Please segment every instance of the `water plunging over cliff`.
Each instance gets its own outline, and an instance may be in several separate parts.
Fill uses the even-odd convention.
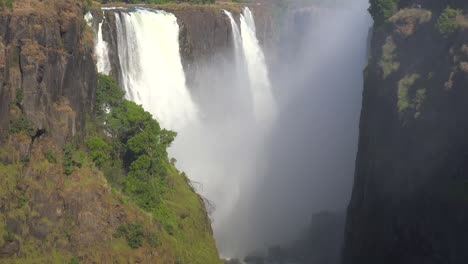
[[[104,17],[103,20],[99,23],[98,28],[97,36],[97,40],[95,48],[95,52],[97,57],[97,69],[99,73],[108,74],[111,70],[111,65],[109,60],[108,49],[108,43],[104,41],[103,37],[102,28],[103,22],[105,19],[104,11],[103,14]]]
[[[257,119],[264,121],[272,120],[276,114],[276,110],[275,103],[271,89],[271,85],[265,60],[264,54],[259,44],[256,34],[256,28],[254,18],[252,13],[248,7],[245,7],[240,18],[241,24],[242,46],[246,61],[254,104],[254,109]]]
[[[105,74],[109,74],[111,70],[111,66],[108,53],[108,43],[103,39],[102,28],[103,23],[105,20],[105,14],[103,11],[103,17],[102,21],[98,25],[98,30],[95,34],[95,42],[94,51],[96,56],[96,60],[97,72]],[[91,12],[87,12],[84,17],[85,20],[88,26],[93,27],[93,22],[94,18]]]
[[[230,20],[232,31],[234,49],[236,64],[239,64],[242,59],[243,61],[243,54],[241,48],[242,42],[240,30],[231,12],[227,11],[228,10],[223,10],[223,12],[227,15]]]
[[[157,11],[142,9],[137,9],[131,12],[115,12],[116,21],[118,52],[122,78],[121,83],[129,99],[143,106],[147,111],[151,112],[164,128],[179,130],[192,121],[196,120],[197,108],[192,100],[186,85],[186,81],[179,50],[179,27],[175,15],[162,11]]]

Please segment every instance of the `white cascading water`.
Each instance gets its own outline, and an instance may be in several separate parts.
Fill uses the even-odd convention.
[[[254,109],[257,119],[261,121],[271,121],[276,115],[276,110],[275,101],[272,93],[270,80],[268,74],[268,70],[266,64],[265,57],[256,35],[256,28],[254,18],[251,10],[247,7],[245,7],[241,15],[240,20],[243,52],[245,56],[250,82],[251,89],[254,103]]]
[[[97,59],[97,68],[98,72],[104,74],[108,75],[109,74],[111,70],[111,66],[108,53],[108,44],[103,38],[102,27],[103,23],[105,20],[105,15],[103,11],[103,19],[99,24],[98,26],[97,39],[95,47],[95,52]]]
[[[92,27],[93,16],[92,16],[91,12],[87,12],[84,16],[84,19],[88,26]]]
[[[239,64],[241,59],[243,59],[243,56],[241,48],[242,42],[240,30],[231,12],[227,11],[228,10],[223,10],[223,12],[227,15],[230,20],[232,31],[233,40],[236,63],[237,64]]]
[[[100,73],[108,75],[111,70],[111,66],[108,53],[108,44],[103,38],[102,25],[105,20],[105,15],[103,11],[103,20],[99,24],[97,34],[95,30],[95,45],[94,49],[96,57],[97,63],[96,61],[97,71]],[[85,21],[89,27],[93,27],[93,16],[91,12],[87,12],[84,17]]]
[[[159,121],[162,127],[179,131],[189,123],[197,119],[197,109],[186,86],[186,81],[179,49],[179,26],[174,15],[166,12],[142,9],[137,9],[131,12],[116,12],[116,25],[118,37],[118,51],[121,69],[122,85],[129,99],[141,105]]]

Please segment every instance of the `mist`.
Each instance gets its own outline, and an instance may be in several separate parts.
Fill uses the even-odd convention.
[[[275,116],[268,121],[256,119],[253,102],[249,92],[249,79],[246,67],[240,67],[232,51],[200,65],[191,89],[195,102],[199,106],[200,122],[179,131],[179,135],[170,152],[178,160],[177,166],[188,174],[198,192],[208,199],[215,207],[211,215],[215,238],[222,257],[244,257],[253,251],[288,243],[299,238],[309,225],[313,214],[325,210],[339,213],[343,215],[349,199],[353,181],[354,165],[357,150],[358,130],[363,81],[363,72],[366,62],[367,42],[371,21],[367,13],[367,0],[359,0],[343,7],[319,7],[305,13],[289,13],[283,24],[283,33],[278,50],[266,52],[275,103]]]

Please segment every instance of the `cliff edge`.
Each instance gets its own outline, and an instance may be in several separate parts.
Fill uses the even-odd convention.
[[[101,93],[107,83],[97,73],[93,51],[93,31],[82,18],[89,8],[85,3],[74,1],[25,1],[19,0],[14,3],[13,10],[0,11],[0,263],[220,263],[203,199],[195,193],[187,177],[176,169],[166,156],[158,160],[164,175],[158,179],[160,192],[151,195],[159,197],[157,211],[147,211],[128,189],[135,187],[112,179],[119,177],[123,181],[131,169],[123,165],[123,152],[119,153],[115,146],[122,143],[104,133],[102,111],[100,117],[98,109],[103,109],[102,98],[108,99],[113,95]],[[106,159],[110,165],[105,167],[98,157]],[[137,106],[129,105],[141,113],[145,112]],[[158,124],[151,120],[150,125],[159,129]],[[93,145],[98,152],[91,152]]]
[[[466,117],[468,94],[468,5],[466,1],[437,1],[425,0],[415,1],[380,0],[372,1],[370,10],[375,20],[371,45],[369,64],[365,71],[365,82],[360,127],[359,146],[352,197],[348,210],[343,259],[345,264],[388,263],[466,263],[468,259],[466,248],[468,241],[467,173],[468,167],[468,121]]]

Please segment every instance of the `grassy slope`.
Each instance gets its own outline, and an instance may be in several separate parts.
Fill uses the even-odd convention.
[[[72,175],[67,176],[62,173],[61,152],[55,148],[52,142],[45,139],[35,143],[29,162],[18,161],[19,151],[12,150],[13,142],[8,143],[0,148],[0,160],[9,160],[8,164],[0,161],[0,199],[3,208],[0,212],[0,249],[5,246],[9,237],[19,242],[20,252],[7,258],[0,258],[0,263],[67,263],[73,257],[80,259],[82,263],[96,262],[101,263],[133,263],[139,261],[143,263],[220,263],[209,221],[201,198],[192,190],[186,177],[178,172],[173,166],[167,164],[169,172],[168,177],[169,187],[164,197],[163,208],[160,216],[156,217],[141,210],[124,195],[110,188],[103,174],[89,161],[85,161],[81,168],[76,168]],[[141,223],[146,233],[154,233],[157,238],[157,246],[152,246],[146,239],[142,247],[135,249],[130,248],[124,238],[113,238],[117,225],[127,223]],[[31,225],[33,221],[45,224],[50,231],[45,238],[39,239],[32,235]],[[111,209],[117,207],[125,216],[125,220],[115,224],[110,224],[109,215],[117,213]],[[97,216],[90,228],[84,224],[84,220],[77,216],[86,215],[88,209]],[[50,148],[57,156],[57,163],[49,162],[43,153]],[[162,226],[166,220],[174,223],[173,233],[169,234]],[[9,228],[6,223],[13,220],[19,223],[16,231]],[[49,212],[57,211],[56,207],[65,209],[58,218]],[[91,230],[97,227],[100,233],[94,235]],[[20,186],[28,186],[25,192]],[[82,243],[83,238],[90,241]],[[24,139],[24,136],[14,136]]]

